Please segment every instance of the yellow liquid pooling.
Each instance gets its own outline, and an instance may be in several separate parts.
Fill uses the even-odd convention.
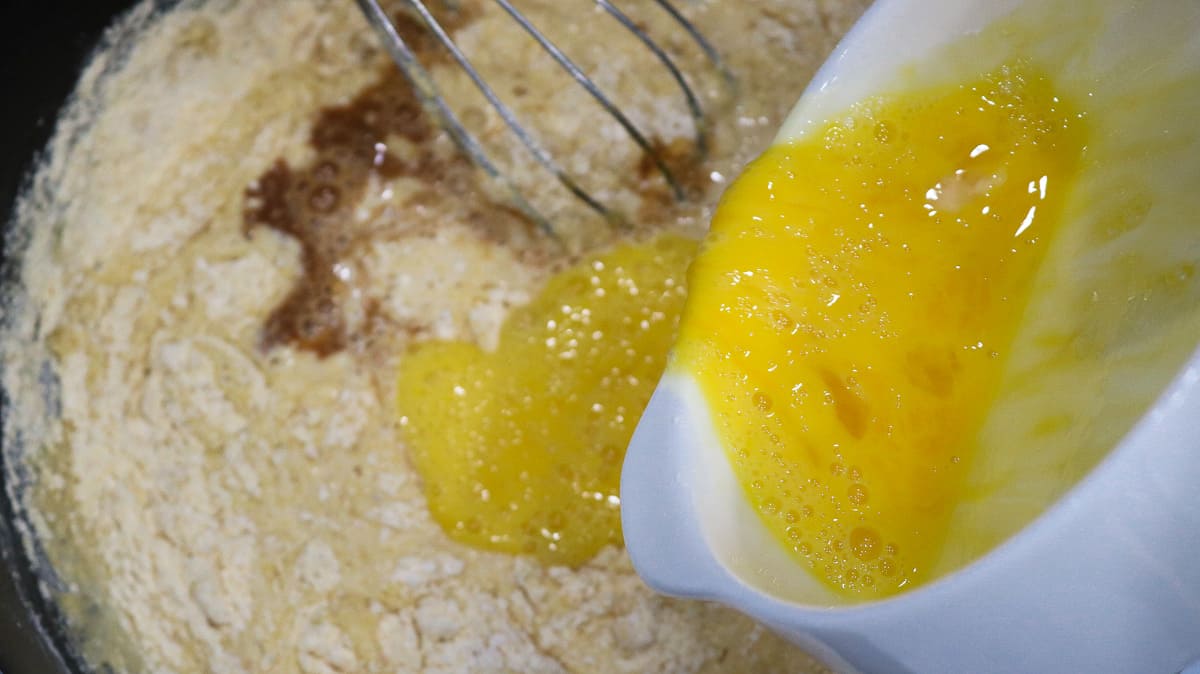
[[[433,517],[455,540],[482,548],[534,555],[546,563],[576,565],[587,561],[607,544],[622,544],[619,510],[619,477],[626,446],[664,368],[684,301],[686,268],[697,247],[696,241],[666,234],[650,242],[619,247],[606,254],[589,258],[552,278],[534,301],[510,314],[503,327],[496,352],[487,353],[471,343],[447,342],[424,344],[406,358],[400,372],[398,403],[412,458],[421,475]]]
[[[740,482],[769,530],[830,588],[861,597],[884,596],[921,582],[936,561],[976,443],[975,437],[997,389],[1005,358],[1082,150],[1082,121],[1056,94],[1046,78],[1015,65],[967,84],[870,100],[807,139],[771,148],[728,189],[714,217],[711,232],[689,275],[690,290],[674,361],[697,378]]]

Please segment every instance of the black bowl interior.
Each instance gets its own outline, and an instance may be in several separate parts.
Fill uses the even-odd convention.
[[[29,0],[0,2],[0,23],[6,34],[0,42],[0,81],[6,94],[0,109],[0,221],[6,229],[0,239],[0,266],[6,271],[0,281],[0,293],[12,282],[11,252],[6,244],[12,206],[36,157],[53,132],[55,120],[82,67],[106,27],[119,12],[131,5],[131,0],[94,0],[84,3],[48,3]],[[15,521],[17,509],[7,499],[8,490],[0,483],[0,674],[68,674],[82,671],[79,660],[69,650],[61,618],[54,606],[44,599],[23,547],[18,542]],[[0,394],[0,419],[8,402]],[[0,482],[8,473],[0,469]]]

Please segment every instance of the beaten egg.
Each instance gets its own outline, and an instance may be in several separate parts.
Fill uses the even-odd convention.
[[[545,563],[576,565],[587,561],[606,545],[621,543],[618,485],[624,451],[665,365],[685,298],[685,273],[697,242],[677,235],[663,235],[646,242],[626,244],[587,258],[552,277],[532,302],[511,312],[502,328],[497,349],[487,352],[467,342],[429,342],[415,349],[401,367],[397,402],[412,459],[422,478],[432,516],[454,540],[485,549],[532,555]]]
[[[1029,299],[1032,279],[1053,237],[1087,137],[1087,119],[1059,94],[1052,79],[1027,64],[1012,62],[972,81],[868,99],[812,135],[772,147],[728,189],[714,217],[711,232],[690,272],[688,300],[672,365],[693,375],[707,399],[717,432],[750,501],[774,536],[828,587],[860,597],[886,596],[926,578],[963,491],[980,427],[999,385],[1002,366]]]

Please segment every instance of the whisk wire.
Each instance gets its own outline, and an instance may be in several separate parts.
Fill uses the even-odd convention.
[[[441,45],[447,50],[472,81],[475,86],[536,161],[553,174],[564,187],[604,218],[612,219],[613,215],[574,180],[566,172],[535,139],[518,120],[512,110],[503,103],[474,66],[433,15],[422,0],[408,0]]]
[[[466,129],[441,95],[431,76],[399,33],[377,0],[355,0],[371,25],[381,37],[384,46],[393,60],[415,89],[423,104],[430,108],[443,127],[470,159],[490,177],[501,185],[517,208],[548,236],[557,237],[550,222],[525,198],[517,187],[497,168],[475,137]]]
[[[508,194],[515,206],[541,229],[552,237],[556,235],[553,225],[527,199],[490,157],[477,137],[464,126],[440,92],[432,76],[400,34],[378,0],[355,0],[380,38],[387,52],[415,89],[421,101],[468,157]],[[446,50],[521,144],[541,166],[553,174],[562,186],[610,223],[619,226],[625,223],[621,214],[607,207],[572,178],[496,94],[430,10],[425,0],[403,0],[420,18],[439,44]],[[682,201],[686,196],[663,153],[601,89],[588,75],[508,0],[494,0],[569,75],[617,122],[660,173],[675,199]],[[672,57],[644,29],[609,0],[592,0],[644,45],[666,69],[683,93],[695,131],[695,160],[706,156],[709,124],[698,96]],[[733,90],[737,83],[717,52],[696,27],[668,0],[654,1],[688,34]],[[449,6],[457,5],[453,0],[444,0]]]
[[[600,6],[611,16],[620,23],[648,48],[668,71],[681,89],[686,101],[693,122],[697,157],[704,158],[707,154],[707,121],[697,97],[680,70],[667,52],[644,31],[640,26],[608,0],[594,0]]]
[[[559,48],[534,26],[526,16],[513,6],[510,0],[495,0],[539,45],[619,123],[630,137],[652,161],[667,183],[676,199],[683,200],[685,195],[672,172],[661,155],[646,137],[620,109],[614,102],[605,95],[591,78]]]
[[[736,88],[736,79],[716,49],[690,20],[686,18],[669,0],[653,0],[673,18],[689,35],[717,70],[730,88]]]

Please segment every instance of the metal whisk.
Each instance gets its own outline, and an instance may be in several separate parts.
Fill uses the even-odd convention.
[[[476,137],[465,128],[409,45],[403,39],[378,0],[356,0],[367,19],[380,36],[387,51],[446,130],[475,164],[504,187],[515,204],[547,233],[554,235],[552,226],[492,161]],[[513,111],[501,100],[434,16],[424,0],[404,0],[470,78],[478,90],[532,157],[577,198],[611,223],[621,222],[620,215],[604,205],[572,178],[517,118]],[[647,137],[583,70],[549,39],[509,0],[494,0],[565,71],[619,124],[652,162],[677,200],[685,199],[684,190],[663,155]],[[702,158],[706,152],[708,122],[696,94],[671,56],[631,18],[608,0],[592,0],[650,50],[679,86],[694,124],[696,153]],[[690,37],[727,82],[732,84],[733,78],[715,49],[691,22],[668,0],[654,0]]]

